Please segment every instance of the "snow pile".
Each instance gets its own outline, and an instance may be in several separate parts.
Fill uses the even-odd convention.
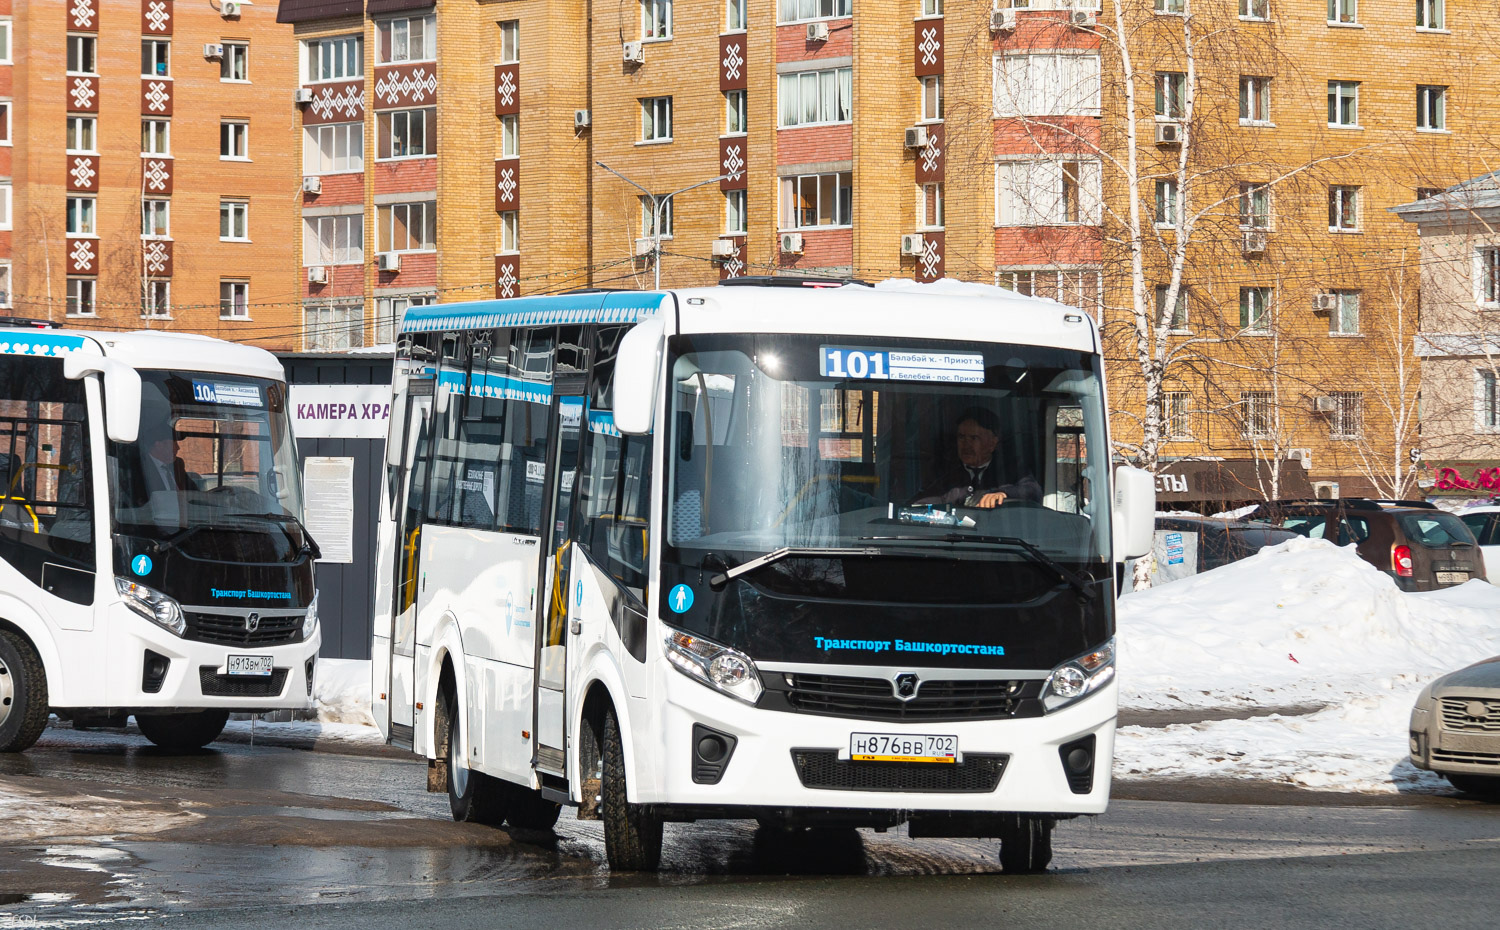
[[[323,723],[353,724],[374,727],[375,723],[372,712],[372,664],[369,660],[319,659],[315,678],[315,698],[318,720]]]

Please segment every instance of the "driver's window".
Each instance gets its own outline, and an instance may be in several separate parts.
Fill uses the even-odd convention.
[[[1045,504],[1052,509],[1070,513],[1085,513],[1089,502],[1089,492],[1087,472],[1087,451],[1083,413],[1081,407],[1058,407],[1054,415],[1055,438],[1055,473],[1045,498]]]

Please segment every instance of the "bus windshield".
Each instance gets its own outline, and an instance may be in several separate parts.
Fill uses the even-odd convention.
[[[208,527],[280,537],[290,542],[292,551],[302,547],[304,513],[285,385],[272,380],[225,374],[175,371],[142,371],[140,436],[134,444],[111,443],[109,463],[114,522],[119,531],[155,539],[169,539],[188,527]]]
[[[948,547],[971,542],[979,559],[991,543],[997,557],[1015,558],[1015,539],[1022,539],[1058,562],[1097,563],[1109,559],[1108,456],[1097,355],[1073,350],[1018,345],[808,335],[718,334],[675,337],[672,342],[666,524],[668,560],[687,565],[721,562],[726,567],[783,547]]]

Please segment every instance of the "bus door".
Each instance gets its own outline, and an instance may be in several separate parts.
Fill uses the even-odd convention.
[[[391,742],[409,749],[413,746],[416,692],[416,623],[421,575],[419,561],[423,514],[427,481],[428,457],[421,453],[428,448],[432,416],[434,379],[413,379],[409,382],[404,411],[406,452],[393,482],[392,501],[397,537],[396,541],[389,615],[392,619],[387,690],[389,697],[389,732]]]
[[[537,688],[534,765],[540,770],[558,776],[565,776],[566,723],[565,694],[568,627],[569,580],[572,511],[578,467],[585,403],[581,376],[574,384],[560,375],[556,387],[548,467],[550,495],[542,536],[545,547],[538,590],[545,592],[541,636],[537,637]]]

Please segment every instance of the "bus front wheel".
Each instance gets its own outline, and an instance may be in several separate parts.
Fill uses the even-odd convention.
[[[40,658],[29,642],[18,634],[0,628],[0,753],[22,752],[33,745],[46,727],[49,714],[48,695],[45,674]]]
[[[218,738],[226,725],[230,713],[226,710],[207,710],[197,712],[136,715],[137,725],[143,735],[155,745],[168,751],[185,751],[201,749]]]
[[[606,852],[611,869],[619,871],[656,871],[659,865],[663,839],[663,820],[647,807],[628,803],[627,772],[619,723],[613,707],[604,712],[600,751],[602,766],[602,791],[601,816],[604,826]]]
[[[1052,859],[1052,847],[1051,842],[1054,820],[1045,817],[1024,815],[1009,815],[1001,831],[999,858],[1004,872],[1012,874],[1038,873],[1044,871]]]

